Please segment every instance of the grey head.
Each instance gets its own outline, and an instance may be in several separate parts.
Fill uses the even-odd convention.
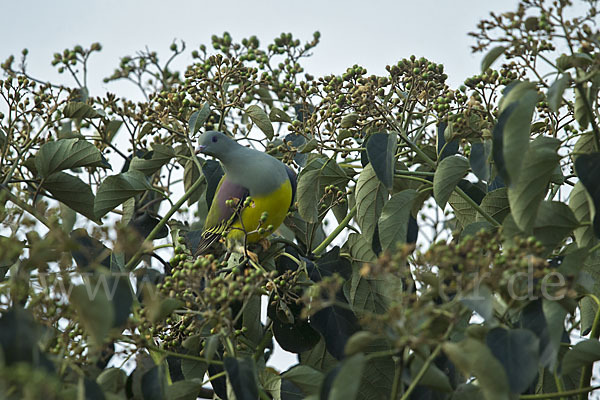
[[[228,154],[238,149],[242,146],[222,132],[214,131],[207,131],[200,136],[198,140],[198,150],[203,153],[213,156],[223,161],[226,159]]]

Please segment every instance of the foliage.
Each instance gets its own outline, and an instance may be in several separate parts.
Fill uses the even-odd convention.
[[[19,66],[11,55],[2,65],[0,131],[0,386],[6,398],[191,399],[197,398],[262,399],[484,399],[582,397],[599,388],[591,381],[593,364],[600,359],[600,216],[600,137],[598,107],[600,83],[600,33],[594,30],[596,0],[573,9],[569,1],[523,0],[516,11],[494,15],[478,24],[473,51],[485,51],[481,72],[456,89],[448,87],[443,66],[413,55],[387,67],[387,76],[370,75],[358,64],[339,75],[313,77],[301,65],[319,41],[318,33],[306,44],[285,33],[263,48],[255,36],[235,42],[228,33],[212,37],[213,51],[202,45],[190,53],[193,61],[183,72],[171,69],[172,60],[185,54],[185,44],[175,42],[165,63],[151,50],[124,57],[106,83],[131,82],[141,90],[140,102],[108,94],[94,97],[87,89],[87,66],[100,44],[56,52],[52,64],[73,77],[74,87],[44,82],[27,73],[25,49]],[[205,256],[192,256],[222,171],[217,161],[197,157],[193,142],[205,130],[219,130],[279,158],[298,172],[298,193],[283,225],[264,243],[252,248],[259,261],[236,254],[226,258],[221,245]],[[267,366],[275,342],[298,357],[298,363],[281,372]],[[266,301],[267,323],[261,323],[261,299]]]

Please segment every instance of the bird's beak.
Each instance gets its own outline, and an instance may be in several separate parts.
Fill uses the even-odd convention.
[[[206,146],[203,145],[199,145],[197,148],[196,152],[197,154],[200,153],[204,153],[204,151],[206,147]]]

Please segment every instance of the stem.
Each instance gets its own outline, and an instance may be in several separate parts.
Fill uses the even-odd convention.
[[[429,356],[424,363],[422,367],[414,378],[404,394],[403,395],[400,400],[408,400],[413,390],[415,389],[419,382],[425,374],[431,364],[440,352],[442,348],[442,344],[441,343],[436,346],[434,350]]]
[[[579,93],[581,97],[589,115],[591,124],[593,129],[594,137],[595,141],[596,151],[600,151],[600,130],[596,124],[595,115],[586,93],[581,84],[582,83],[576,83],[576,88]]]
[[[586,386],[590,386],[592,376],[594,363],[592,362],[582,368],[582,373],[579,386],[581,390]],[[594,339],[598,339],[600,336],[600,306],[597,311],[593,322],[592,327],[590,334],[590,338]],[[583,400],[587,397],[583,392],[579,399]],[[598,303],[598,298],[594,295],[593,298]]]
[[[154,351],[170,356],[179,357],[177,358],[187,359],[195,361],[203,362],[208,364],[223,365],[223,362],[218,360],[211,360],[204,358],[188,354],[184,354],[171,351],[163,349],[159,347],[151,345],[145,346],[150,350]]]
[[[348,213],[340,223],[328,237],[320,244],[314,249],[313,254],[318,255],[324,251],[327,247],[341,232],[349,223],[356,213],[357,209],[357,205],[355,205]]]
[[[5,192],[9,200],[33,216],[50,230],[53,228],[50,222],[34,208],[21,200],[15,195],[10,191],[8,187],[4,185],[0,185],[0,189],[5,189]]]
[[[167,213],[144,240],[139,249],[132,257],[129,261],[125,266],[125,271],[130,271],[134,268],[144,252],[144,250],[166,223],[169,219],[183,204],[200,185],[203,181],[202,179],[198,179],[185,193],[170,209]]]
[[[501,224],[488,214],[472,199],[460,188],[457,186],[456,188],[455,186],[455,191],[473,208],[485,218],[491,224],[496,227],[499,227]]]
[[[594,387],[589,387],[577,389],[569,390],[561,392],[551,393],[534,394],[526,395],[520,395],[519,398],[521,400],[530,400],[549,399],[553,399],[567,396],[571,396],[581,394],[586,394],[598,389],[600,389],[600,386],[592,386]]]

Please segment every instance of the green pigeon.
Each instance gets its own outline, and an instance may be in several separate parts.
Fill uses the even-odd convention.
[[[245,249],[245,244],[258,242],[270,233],[266,228],[272,226],[274,231],[280,226],[294,200],[296,189],[296,175],[294,171],[277,159],[263,152],[242,146],[226,134],[216,131],[207,131],[200,136],[198,151],[217,158],[223,166],[224,174],[218,185],[204,225],[201,239],[195,254],[203,254],[216,241],[222,237],[226,237],[226,243],[228,251]],[[249,195],[251,200],[245,207],[244,204]],[[266,221],[262,215],[266,212]],[[265,231],[257,232],[262,227]]]

